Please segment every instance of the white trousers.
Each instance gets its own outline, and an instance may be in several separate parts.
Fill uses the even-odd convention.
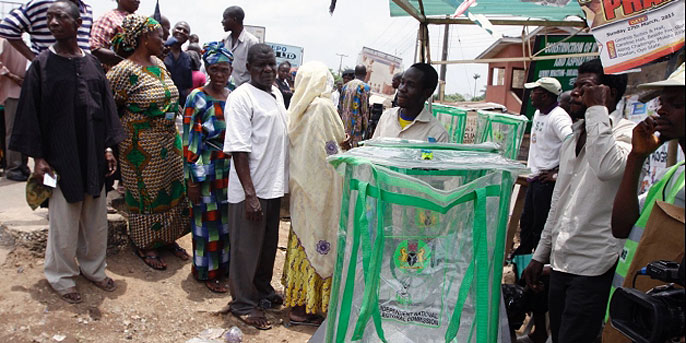
[[[49,202],[49,231],[45,256],[44,271],[47,280],[55,291],[63,295],[71,288],[76,286],[75,279],[80,272],[88,279],[94,281],[101,281],[106,278],[105,269],[106,265],[105,260],[107,245],[107,219],[106,194],[103,187],[100,197],[96,198],[86,194],[83,201],[69,204],[58,186],[52,193]]]

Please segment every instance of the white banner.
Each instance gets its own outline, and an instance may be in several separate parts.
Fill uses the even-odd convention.
[[[668,1],[659,1],[661,6],[656,8],[648,7],[641,9],[636,16],[626,12],[628,8],[636,10],[633,6],[618,6],[614,9],[606,8],[611,2],[601,2],[603,7],[598,7],[591,18],[589,9],[585,8],[591,32],[602,47],[600,57],[606,73],[617,73],[635,68],[676,51],[684,46],[684,39],[685,11],[684,0]],[[626,3],[630,1],[615,1],[619,3]],[[616,13],[624,11],[621,16]],[[632,3],[641,1],[631,1]]]

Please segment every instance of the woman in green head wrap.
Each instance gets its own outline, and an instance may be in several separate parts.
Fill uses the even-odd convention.
[[[226,86],[232,71],[233,56],[220,41],[203,45],[203,58],[210,82],[205,86],[194,89],[186,99],[183,122],[183,140],[186,184],[191,205],[191,223],[193,242],[193,257],[192,273],[197,280],[204,282],[212,292],[223,293],[228,291],[221,281],[228,272],[229,261],[228,210],[228,200],[227,196],[230,156],[223,153],[224,135],[226,126],[223,111],[226,100],[230,92]]]
[[[113,47],[118,54],[126,58],[107,73],[127,136],[119,146],[119,155],[122,181],[125,189],[125,201],[129,214],[129,234],[137,249],[137,254],[146,264],[155,269],[162,270],[167,266],[160,256],[160,248],[168,249],[181,260],[189,260],[189,255],[174,241],[189,232],[189,209],[184,182],[182,145],[174,122],[178,111],[178,91],[163,63],[157,56],[161,55],[164,45],[162,26],[152,18],[131,14],[125,18],[119,32],[113,39]]]

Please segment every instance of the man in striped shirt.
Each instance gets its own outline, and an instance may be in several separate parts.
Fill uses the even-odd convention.
[[[48,49],[56,40],[48,29],[47,20],[47,12],[50,5],[56,1],[70,1],[74,3],[78,6],[83,24],[78,28],[77,40],[79,47],[85,51],[90,53],[89,43],[89,39],[93,18],[91,6],[86,4],[80,0],[31,0],[10,12],[7,17],[0,22],[0,37],[5,38],[9,41],[11,45],[31,61],[41,52]],[[21,36],[26,31],[31,37],[31,49],[25,44]]]

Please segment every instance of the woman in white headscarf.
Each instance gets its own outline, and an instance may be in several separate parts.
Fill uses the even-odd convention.
[[[334,80],[326,65],[320,62],[308,62],[299,68],[295,81],[295,89],[289,108],[290,120],[288,130],[290,142],[290,198],[291,228],[282,281],[285,288],[284,305],[291,308],[289,322],[296,325],[319,325],[328,309],[332,277],[335,262],[337,233],[342,187],[342,179],[326,161],[327,156],[340,152],[340,146],[347,144],[343,124],[331,99]]]

